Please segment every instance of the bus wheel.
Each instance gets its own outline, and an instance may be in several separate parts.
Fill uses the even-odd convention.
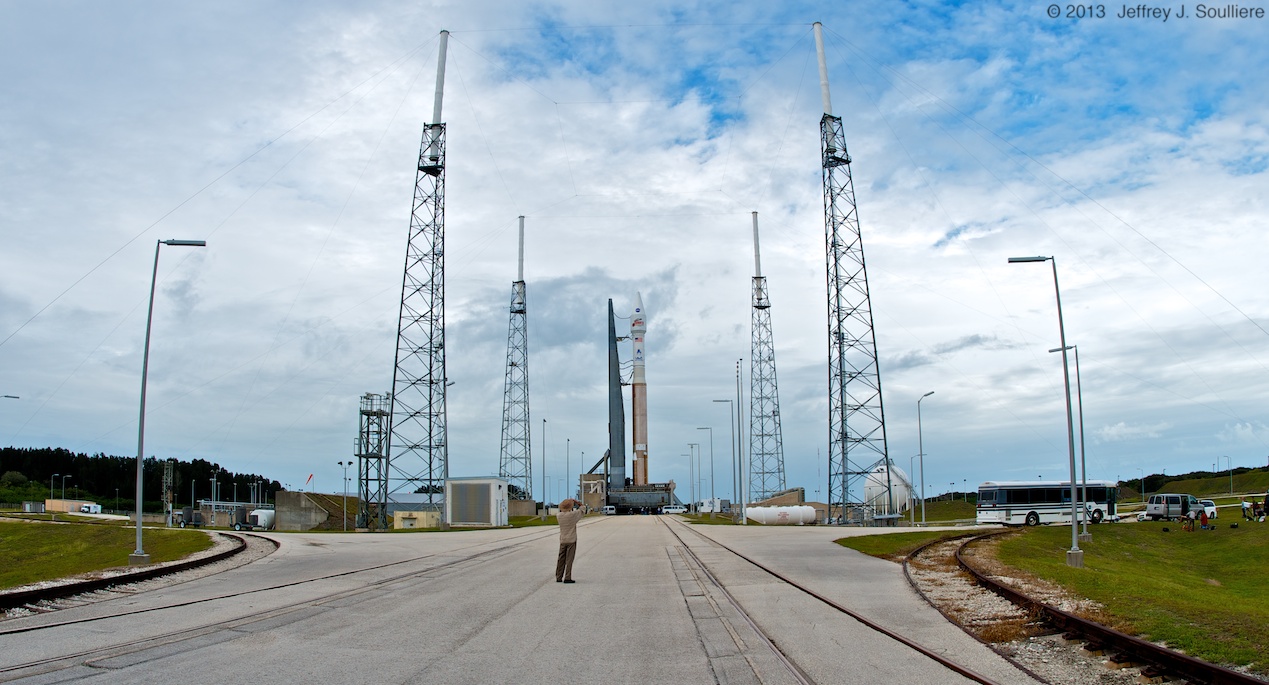
[[[1091,519],[1092,523],[1097,524],[1101,523],[1103,519],[1103,512],[1099,509],[1097,509],[1092,512]]]
[[[1031,512],[1026,515],[1025,524],[1028,526],[1033,527],[1038,525],[1040,521],[1037,513]]]

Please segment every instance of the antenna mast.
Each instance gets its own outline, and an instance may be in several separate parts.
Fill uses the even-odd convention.
[[[532,487],[528,371],[526,286],[524,279],[524,216],[519,216],[519,253],[517,279],[512,285],[505,380],[500,467],[500,476],[509,481],[510,499],[533,500]]]
[[[863,499],[852,500],[850,494],[858,480],[867,474],[875,462],[888,463],[881,389],[873,321],[857,207],[841,118],[832,114],[821,23],[815,22],[814,27],[824,112],[820,123],[826,235],[828,302],[829,382],[829,409],[828,502],[831,516],[837,516],[840,523],[848,522],[848,509]]]
[[[391,418],[387,445],[389,487],[385,489],[385,500],[400,494],[427,493],[426,509],[443,510],[443,484],[448,475],[446,406],[446,375],[444,321],[444,237],[445,125],[441,120],[441,113],[448,31],[441,31],[433,117],[423,128],[406,253],[391,397]],[[380,510],[386,512],[388,501],[383,501]]]
[[[786,488],[774,347],[766,279],[761,273],[757,212],[752,212],[755,271],[754,269],[751,329],[750,456],[750,502],[759,502],[767,499]]]

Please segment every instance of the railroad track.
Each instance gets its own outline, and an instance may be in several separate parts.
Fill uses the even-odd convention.
[[[708,568],[693,551],[676,529],[686,530],[707,544],[720,548],[777,579],[839,612],[848,616],[867,628],[898,642],[949,670],[975,682],[987,685],[993,685],[997,682],[926,647],[856,612],[728,546],[700,533],[682,521],[672,525],[663,516],[662,521],[683,546],[685,550],[705,572],[710,582],[714,584],[762,637],[800,683],[813,683],[768,635],[762,632],[758,625],[727,591]]]
[[[1036,616],[1063,633],[1066,638],[1084,640],[1087,652],[1107,652],[1114,663],[1141,665],[1144,678],[1181,678],[1197,685],[1264,685],[1265,681],[1240,672],[1204,661],[1113,629],[1101,624],[1078,616],[1033,598],[986,575],[965,560],[965,551],[970,545],[1005,533],[996,532],[985,535],[968,536],[956,550],[955,556],[958,566],[971,576],[976,583]],[[946,539],[932,541],[913,551],[904,562],[905,573],[915,589],[917,585],[908,571],[908,561]]]
[[[247,549],[247,542],[242,536],[226,533],[218,534],[236,541],[231,549],[204,557],[172,564],[159,565],[108,577],[84,580],[57,585],[16,592],[0,593],[0,612],[23,607],[41,611],[41,604],[167,576],[212,564],[232,557]]]

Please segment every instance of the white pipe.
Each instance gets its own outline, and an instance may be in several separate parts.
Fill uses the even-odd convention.
[[[823,43],[822,26],[820,22],[815,22],[813,26],[816,45],[817,55],[820,77],[820,82],[824,113],[830,115],[832,111],[827,72],[826,60]]]
[[[449,32],[443,29],[440,33],[439,56],[437,71],[433,118],[431,123],[438,124],[442,123],[441,115],[442,113],[442,101],[448,40]],[[823,73],[823,66],[820,71]]]
[[[752,212],[753,232],[754,251],[755,273],[755,277],[761,277],[759,242],[758,221],[758,212]]]
[[[524,224],[525,216],[519,216],[519,248],[518,271],[518,275],[517,282],[524,282]]]

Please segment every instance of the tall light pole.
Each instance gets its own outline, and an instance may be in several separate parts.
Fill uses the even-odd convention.
[[[1138,469],[1140,476],[1140,493],[1143,506],[1146,504],[1146,495],[1144,485],[1144,472],[1142,468],[1138,467]]]
[[[693,506],[703,497],[703,492],[700,488],[698,481],[702,480],[702,471],[700,467],[700,443],[688,443],[690,449],[695,455],[696,466],[694,478],[692,485],[693,495]]]
[[[61,475],[61,499],[65,501],[65,480],[68,478],[73,477],[72,475]]]
[[[689,472],[689,498],[694,498],[694,489],[691,481],[694,476],[693,469],[692,460],[690,452],[686,454],[681,454],[680,456],[688,458]]]
[[[731,466],[733,482],[733,504],[738,498],[737,476],[738,470],[735,439],[736,439],[735,422],[735,416],[731,413],[734,406],[733,401],[729,399],[713,400],[716,403],[727,403],[729,406],[729,416],[731,427],[731,447],[732,457]]]
[[[571,477],[571,438],[566,438],[566,463],[565,478],[566,484]],[[572,497],[571,493],[568,497]]]
[[[54,481],[60,474],[55,473],[50,476],[50,495],[49,500],[54,499],[55,495],[54,485]]]
[[[173,240],[157,240],[149,299],[144,346],[139,415],[137,468],[136,475],[136,548],[129,558],[129,565],[143,565],[149,563],[149,555],[144,552],[142,536],[143,479],[144,439],[146,393],[148,370],[148,358],[150,343],[155,288],[157,277],[157,267],[160,249],[164,245],[184,247],[206,247],[206,242],[202,240]]]
[[[1060,291],[1056,269],[1056,257],[1035,256],[1033,257],[1009,257],[1007,263],[1018,263],[1051,262],[1054,282],[1059,326],[1060,342],[1059,348],[1062,352],[1064,379],[1066,412],[1068,431],[1068,445],[1070,472],[1072,527],[1072,546],[1067,555],[1067,564],[1072,567],[1083,568],[1083,552],[1078,548],[1077,501],[1075,494],[1076,473],[1075,469],[1074,424],[1071,402],[1069,367],[1060,297]]]
[[[1230,479],[1230,494],[1233,495],[1233,487],[1232,464],[1232,458],[1226,455],[1222,455],[1221,459],[1222,458],[1226,459],[1228,467]]]
[[[921,403],[925,398],[934,394],[934,391],[930,391],[917,400],[918,418],[918,432],[919,446],[920,474],[921,488],[920,486],[922,517],[922,525],[926,526],[925,488],[924,469],[923,434],[922,428],[921,411]]]
[[[915,526],[915,492],[911,481],[914,474],[913,465],[917,455],[912,455],[910,458],[910,467],[908,472],[909,488],[909,507],[910,525]]]
[[[738,496],[740,503],[740,511],[741,525],[747,525],[746,506],[750,488],[746,487],[746,475],[751,473],[752,469],[747,469],[743,467],[744,451],[742,439],[743,429],[741,397],[741,364],[743,358],[737,360],[736,369],[736,394],[735,403],[736,425],[737,472],[739,485]]]
[[[350,459],[348,462],[340,461],[336,463],[343,468],[344,474],[343,511],[343,531],[347,532],[347,521],[348,509],[347,511],[348,468],[354,464]]]
[[[542,521],[546,519],[548,514],[547,501],[547,482],[546,459],[546,442],[545,435],[547,419],[542,419],[542,481],[543,485],[542,490],[542,498],[543,506]]]
[[[1085,452],[1084,427],[1082,413],[1082,386],[1080,378],[1080,370],[1078,350],[1078,345],[1068,346],[1074,353],[1076,376],[1079,432],[1080,436],[1080,464],[1081,482],[1080,505],[1082,525],[1082,530],[1079,540],[1085,542],[1091,541],[1091,535],[1088,531],[1087,524],[1088,513],[1087,480]],[[1052,353],[1060,351],[1057,347],[1048,351]]]
[[[711,458],[710,456],[711,475],[710,479],[711,485],[710,491],[711,495],[711,500],[715,500],[711,502],[711,514],[715,513],[713,509],[716,505],[715,487],[714,468],[714,455],[713,444],[712,427],[698,427],[697,430],[705,430],[709,431],[710,436]]]

